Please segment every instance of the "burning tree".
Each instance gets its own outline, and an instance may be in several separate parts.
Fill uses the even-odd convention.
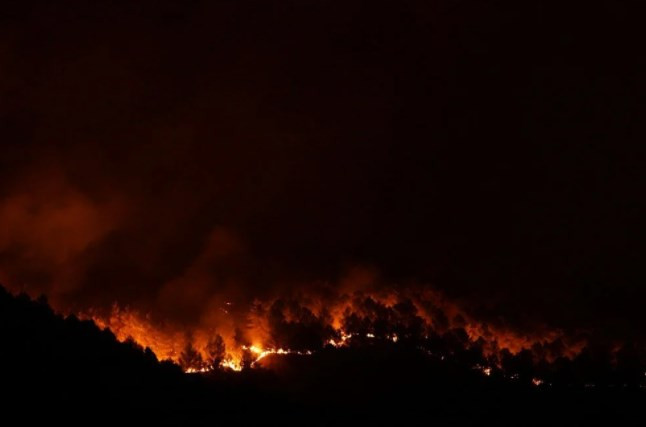
[[[256,359],[256,358],[249,348],[244,348],[242,352],[241,362],[240,363],[241,367],[243,370],[251,368],[253,363]]]
[[[226,347],[223,339],[220,334],[216,334],[213,338],[209,339],[206,349],[208,353],[209,359],[207,362],[207,368],[211,370],[219,369],[226,356]]]
[[[189,341],[180,355],[179,362],[180,365],[184,371],[197,371],[203,369],[204,365],[203,359],[201,355],[193,346]]]

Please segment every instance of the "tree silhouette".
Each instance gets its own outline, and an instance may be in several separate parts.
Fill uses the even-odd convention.
[[[241,366],[243,370],[246,370],[250,368],[255,359],[254,355],[253,354],[249,349],[243,349],[242,354],[241,362]]]
[[[224,359],[226,355],[226,347],[223,338],[218,334],[210,339],[207,345],[207,350],[209,358],[207,362],[207,368],[211,370],[215,370],[219,368]]]
[[[200,353],[194,348],[190,342],[186,344],[184,349],[180,355],[179,363],[183,370],[194,369],[198,370],[204,368],[204,362],[202,357]]]

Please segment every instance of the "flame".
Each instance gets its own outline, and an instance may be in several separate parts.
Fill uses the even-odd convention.
[[[187,373],[198,373],[220,368],[236,371],[255,366],[270,355],[311,355],[325,346],[344,347],[363,340],[371,342],[389,341],[395,344],[405,340],[426,340],[432,336],[459,328],[466,332],[464,347],[479,345],[485,355],[495,358],[504,350],[512,354],[541,347],[544,351],[543,357],[549,361],[561,356],[569,357],[580,352],[585,342],[569,342],[559,350],[550,352],[550,344],[567,341],[559,330],[549,330],[532,335],[522,334],[497,326],[476,321],[454,304],[449,303],[436,293],[428,291],[414,294],[405,294],[401,292],[369,293],[357,291],[326,300],[308,295],[286,300],[277,299],[253,302],[237,321],[231,310],[240,308],[228,301],[216,306],[215,311],[222,314],[204,317],[206,323],[198,326],[174,325],[156,321],[151,314],[145,314],[115,305],[109,314],[102,314],[97,311],[84,312],[81,317],[92,319],[102,328],[109,328],[120,341],[132,340],[144,347],[149,347],[161,360],[170,360],[181,365]],[[492,366],[476,366],[486,377],[492,374]],[[213,337],[219,337],[221,344],[218,350],[213,350]],[[442,360],[448,355],[424,350]],[[215,325],[207,323],[213,319],[218,320]]]
[[[255,360],[251,364],[252,367],[258,362],[270,355],[276,354],[279,355],[295,354],[300,355],[312,355],[312,351],[299,351],[280,348],[276,349],[271,348],[267,349],[264,349],[257,346],[252,346],[248,347],[243,345],[243,350],[248,350],[255,355]]]
[[[229,360],[225,360],[227,361],[223,361],[220,365],[221,368],[235,371],[239,371],[238,372],[242,370],[242,367],[239,361]],[[198,372],[204,372],[202,371],[195,371]]]
[[[488,366],[477,365],[473,368],[480,371],[483,375],[487,376],[491,376],[492,372],[492,367]]]

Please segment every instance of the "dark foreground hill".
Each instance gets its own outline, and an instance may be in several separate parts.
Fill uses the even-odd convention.
[[[175,364],[158,361],[153,353],[132,343],[119,343],[110,331],[101,331],[91,322],[55,315],[44,299],[33,301],[24,295],[13,296],[0,287],[0,381],[4,397],[0,400],[1,418],[22,420],[26,424],[38,422],[76,424],[131,423],[227,425],[397,425],[414,423],[424,425],[482,425],[494,422],[504,425],[541,425],[567,422],[572,425],[638,423],[646,396],[641,387],[536,387],[497,376],[487,377],[458,361],[434,361],[413,347],[388,344],[339,349],[328,348],[311,356],[273,356],[263,364],[273,369],[250,369],[239,373],[219,371],[204,375],[185,375]]]

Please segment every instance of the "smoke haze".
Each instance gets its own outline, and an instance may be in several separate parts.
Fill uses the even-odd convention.
[[[477,317],[520,331],[543,327],[572,331],[591,330],[608,339],[636,338],[643,334],[644,260],[644,179],[636,129],[637,102],[632,99],[640,75],[629,26],[617,27],[626,14],[618,5],[609,11],[584,9],[584,16],[603,16],[602,20],[581,18],[581,9],[496,2],[405,1],[382,6],[371,2],[282,1],[275,4],[251,1],[29,2],[9,1],[0,20],[0,281],[11,289],[46,294],[58,310],[109,310],[115,302],[173,323],[220,323],[221,309],[228,302],[235,306],[311,290],[436,289]]]

